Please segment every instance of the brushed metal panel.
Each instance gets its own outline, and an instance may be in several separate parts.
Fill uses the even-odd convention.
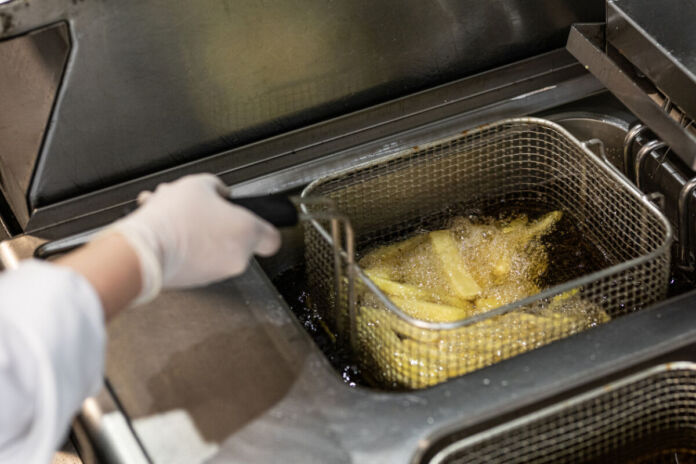
[[[153,0],[125,0],[117,2],[16,0],[0,7],[8,25],[0,35],[12,35],[50,20],[69,20],[76,43],[29,197],[31,206],[37,207],[197,159],[216,152],[289,131],[561,46],[571,23],[603,19],[603,1],[584,2],[548,0],[388,0],[377,2],[356,2],[280,0],[271,4],[255,1],[203,0],[196,2]]]

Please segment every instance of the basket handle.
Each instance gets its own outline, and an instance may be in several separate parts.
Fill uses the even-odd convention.
[[[277,227],[291,227],[297,225],[299,220],[297,209],[290,196],[284,193],[257,196],[236,198],[231,198],[223,195],[224,199],[233,204],[246,208],[258,216]],[[42,260],[52,256],[70,251],[87,243],[107,226],[90,230],[60,239],[44,243],[35,250],[34,257]]]
[[[605,163],[613,172],[622,177],[626,181],[630,182],[627,176],[617,168],[609,159],[606,153],[605,147],[603,141],[597,138],[593,138],[580,143],[583,147],[589,149],[589,147],[594,145],[598,148],[601,158]]]

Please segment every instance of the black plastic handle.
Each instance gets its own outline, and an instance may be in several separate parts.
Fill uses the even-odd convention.
[[[296,206],[287,194],[276,194],[237,198],[226,198],[229,202],[248,209],[276,227],[289,227],[297,225],[299,218]],[[91,230],[62,239],[45,243],[35,250],[34,256],[41,259],[45,259],[56,254],[67,252],[81,246],[86,243],[98,233],[102,228]]]
[[[289,227],[297,225],[299,219],[296,206],[286,194],[270,194],[270,195],[236,198],[227,198],[230,202],[247,209],[276,227]]]

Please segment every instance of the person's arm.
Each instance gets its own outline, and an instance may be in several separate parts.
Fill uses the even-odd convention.
[[[71,418],[85,397],[96,392],[101,383],[105,337],[104,321],[115,316],[123,308],[151,300],[164,288],[188,287],[206,284],[239,274],[244,271],[252,254],[270,255],[278,249],[281,240],[277,230],[245,209],[230,204],[220,197],[221,182],[213,175],[195,175],[160,187],[144,196],[143,205],[132,214],[112,225],[89,244],[51,263],[30,260],[0,277],[0,462],[47,462],[66,432]]]
[[[99,294],[107,320],[135,299],[137,304],[155,298],[161,288],[187,287],[205,284],[239,274],[244,271],[252,254],[267,256],[276,252],[280,245],[280,235],[274,227],[243,208],[230,204],[219,195],[224,186],[216,176],[202,174],[183,178],[173,183],[160,185],[154,193],[144,192],[140,197],[143,206],[129,216],[117,222],[90,244],[58,260],[57,264],[70,267],[86,278]]]
[[[243,208],[230,204],[219,195],[224,186],[217,177],[206,174],[184,177],[173,183],[160,185],[154,193],[144,192],[139,198],[143,204],[138,210],[114,224],[87,246],[57,261],[57,264],[70,267],[85,277],[94,287],[102,301],[107,319],[134,300],[136,304],[148,301],[156,296],[162,288],[176,288],[203,285],[242,273],[246,267],[252,254],[267,256],[275,253],[280,245],[280,234],[273,226]]]
[[[141,275],[138,257],[133,249],[121,234],[110,234],[98,238],[85,246],[57,260],[56,264],[68,267],[85,277],[98,294],[101,301],[105,317],[107,321],[132,302],[141,291]]]

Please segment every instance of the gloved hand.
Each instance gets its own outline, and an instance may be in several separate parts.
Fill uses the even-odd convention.
[[[222,198],[220,194],[225,185],[215,176],[210,174],[185,176],[174,182],[158,186],[154,193],[144,192],[137,198],[142,205],[133,213],[109,227],[107,231],[121,233],[136,252],[140,262],[142,281],[142,288],[140,294],[133,304],[143,303],[155,297],[162,287],[169,288],[198,286],[241,274],[245,269],[252,254],[267,256],[274,254],[280,246],[280,234],[274,227],[244,208],[233,205]]]

